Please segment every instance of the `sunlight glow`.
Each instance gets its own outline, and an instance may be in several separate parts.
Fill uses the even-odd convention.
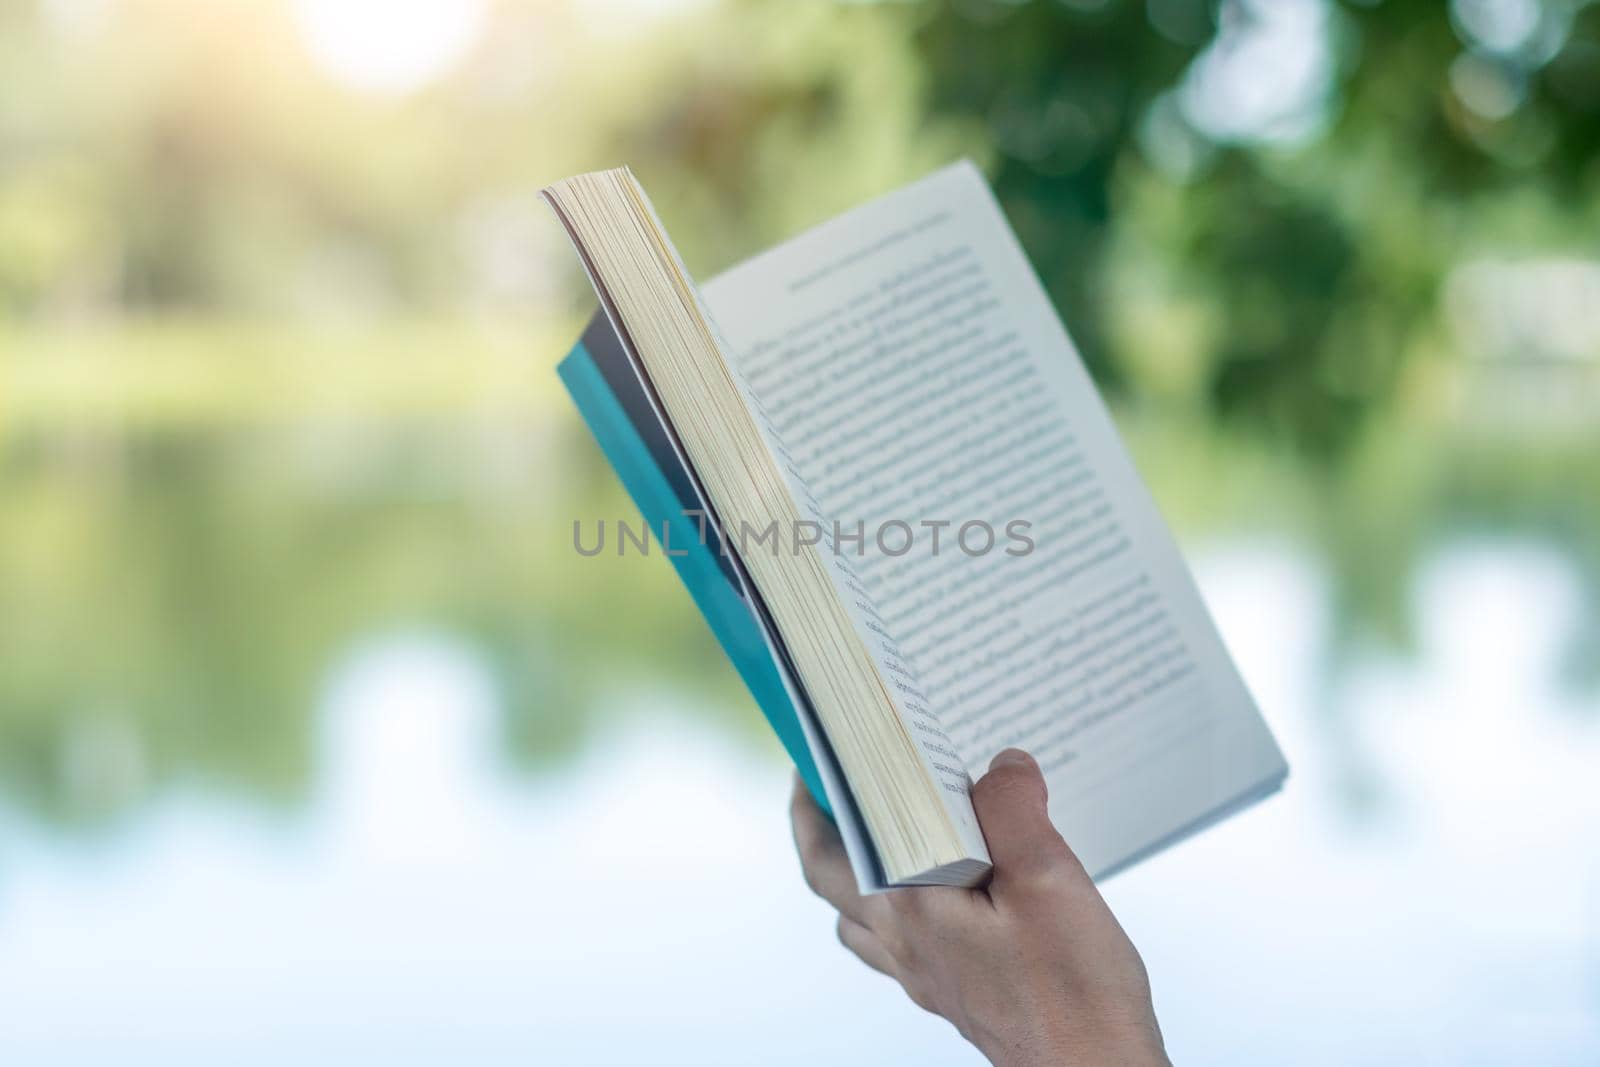
[[[715,0],[576,0],[573,9],[580,23],[586,30],[599,36],[626,38],[651,32],[662,23],[677,18],[687,17],[712,6]]]
[[[403,4],[380,0],[295,0],[293,7],[296,22],[314,59],[332,76],[358,90],[381,93],[405,93],[419,88],[448,71],[478,40],[485,18],[486,0],[407,0]]]

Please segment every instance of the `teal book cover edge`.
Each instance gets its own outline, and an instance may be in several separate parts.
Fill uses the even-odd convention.
[[[829,809],[817,770],[803,735],[799,719],[756,619],[721,567],[712,546],[701,541],[697,520],[685,514],[681,501],[581,340],[558,365],[558,374],[594,438],[652,531],[654,549],[662,550],[661,534],[667,530],[672,551],[669,557],[692,598],[796,766],[811,795],[825,811]]]

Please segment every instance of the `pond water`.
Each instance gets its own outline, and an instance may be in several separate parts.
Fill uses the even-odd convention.
[[[689,697],[624,680],[602,695],[612,712],[571,756],[531,774],[504,756],[498,669],[469,637],[416,625],[368,633],[348,648],[320,686],[314,711],[317,772],[305,803],[269,809],[197,784],[172,788],[103,835],[60,834],[13,810],[0,825],[0,1064],[423,1063],[658,1064],[979,1063],[952,1031],[838,948],[828,911],[802,887],[786,832],[787,773],[775,748],[701,713]],[[1562,684],[1562,640],[1582,607],[1564,558],[1536,545],[1504,540],[1458,543],[1430,555],[1410,582],[1418,625],[1415,655],[1329,664],[1330,597],[1313,558],[1280,541],[1216,543],[1194,554],[1203,590],[1293,766],[1284,794],[1107,884],[1107,896],[1147,959],[1170,1051],[1177,1063],[1600,1063],[1600,722],[1589,697]]]

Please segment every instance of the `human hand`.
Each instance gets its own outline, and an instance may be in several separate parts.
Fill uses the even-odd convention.
[[[797,779],[791,809],[795,838],[808,886],[839,911],[838,939],[868,965],[896,980],[916,1004],[946,1019],[998,1067],[1077,1064],[1169,1064],[1154,1013],[1146,970],[1136,950],[1074,854],[1047,818],[1045,781],[1033,758],[1012,748],[996,756],[988,773],[973,786],[971,797],[994,863],[993,878],[986,888],[915,887],[864,897],[859,894],[838,832]]]

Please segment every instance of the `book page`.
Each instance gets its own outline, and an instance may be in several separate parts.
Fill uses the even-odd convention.
[[[1092,873],[1104,873],[1283,776],[1287,767],[1218,637],[1171,537],[1139,479],[1081,362],[979,173],[963,162],[813,230],[715,279],[702,289],[754,398],[824,522],[838,524],[849,576],[870,599],[882,633],[919,679],[929,718],[975,776],[1001,748],[1019,745],[1040,760],[1051,785],[1051,816]]]

